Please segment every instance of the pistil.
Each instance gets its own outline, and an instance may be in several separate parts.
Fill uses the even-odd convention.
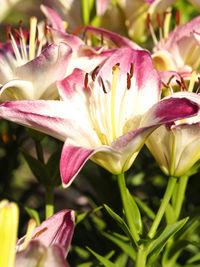
[[[115,64],[117,65],[113,66],[112,71],[113,69],[113,76],[111,92],[111,118],[112,132],[113,140],[115,140],[117,136],[116,137],[116,132],[115,115],[115,104],[116,94],[117,82],[119,74],[120,68],[119,69],[119,64]]]
[[[23,249],[25,249],[30,241],[32,237],[32,235],[36,226],[36,221],[34,219],[30,219],[28,223],[28,226],[24,242],[22,248]]]
[[[30,22],[30,33],[29,48],[29,59],[31,60],[35,58],[35,45],[36,47],[35,40],[36,36],[37,22],[37,18],[35,17],[31,17]]]

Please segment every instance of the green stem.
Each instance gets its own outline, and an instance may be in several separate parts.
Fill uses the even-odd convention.
[[[158,211],[151,227],[148,233],[148,237],[151,238],[153,238],[155,235],[158,227],[161,221],[172,195],[176,184],[177,178],[172,176],[173,177],[169,177],[169,179],[167,187],[165,193]]]
[[[135,267],[146,267],[146,258],[147,260],[146,250],[143,245],[141,245],[138,250],[136,259],[136,263]]]
[[[39,160],[43,163],[44,163],[44,159],[43,150],[41,143],[39,141],[35,141],[35,146],[38,159]]]
[[[183,176],[179,178],[178,186],[177,190],[176,195],[174,206],[174,210],[176,217],[176,221],[177,221],[180,215],[183,203],[185,197],[185,193],[187,185],[189,178],[188,176]]]
[[[45,201],[46,199],[45,203],[46,201],[45,207],[45,211],[46,219],[50,217],[54,214],[54,188],[52,187],[46,187],[45,190],[46,190],[45,193]]]
[[[122,202],[126,217],[128,225],[130,229],[132,235],[135,242],[136,246],[138,246],[138,242],[140,239],[140,238],[137,232],[136,228],[132,219],[132,215],[130,213],[129,204],[128,204],[129,202],[126,185],[125,180],[124,173],[122,173],[117,176],[118,178],[118,184],[121,196]]]

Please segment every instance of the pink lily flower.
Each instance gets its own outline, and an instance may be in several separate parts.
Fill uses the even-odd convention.
[[[157,43],[154,49],[154,53],[152,55],[155,67],[159,70],[164,71],[166,70],[178,72],[180,74],[184,77],[190,76],[190,73],[195,69],[196,71],[200,64],[199,56],[200,46],[200,15],[190,21],[178,27],[173,31],[168,34]],[[167,16],[171,16],[170,12]]]
[[[33,267],[37,266],[50,267],[70,267],[68,263],[66,262],[64,254],[62,249],[59,245],[55,245],[55,244],[50,247],[46,247],[40,243],[41,242],[34,240],[36,241],[31,241],[28,245],[26,249],[21,251],[16,254],[15,267]]]
[[[102,16],[105,12],[110,2],[110,0],[96,0],[96,12],[98,16]]]
[[[166,11],[167,7],[171,6],[175,1],[176,0],[141,0],[131,1],[119,0],[119,4],[120,6],[123,10],[125,14],[126,18],[126,24],[128,31],[129,36],[134,40],[139,41],[145,41],[148,35],[148,30],[146,24],[147,14],[150,14],[153,27],[157,26],[156,19],[157,12],[158,13],[162,14]]]
[[[155,130],[150,136],[147,140],[146,144],[149,149],[155,158],[163,172],[167,175],[171,176],[175,176],[179,177],[186,174],[190,169],[200,158],[200,117],[198,113],[197,115],[186,119],[180,120],[173,124],[169,127],[162,126]],[[192,92],[180,92],[172,94],[176,97],[186,97],[200,105],[200,95]]]
[[[38,226],[33,231],[31,236],[25,236],[18,240],[17,244],[18,250],[19,252],[23,246],[24,243],[27,238],[31,240],[37,240],[41,242],[46,248],[55,244],[59,244],[64,250],[65,257],[67,255],[73,234],[75,221],[74,212],[71,210],[64,210],[55,214],[46,220],[44,221]]]
[[[30,26],[30,33],[28,51],[26,45],[26,41],[20,24],[18,33],[20,41],[19,45],[9,29],[8,30],[8,35],[10,39],[11,45],[4,45],[0,47],[1,54],[0,59],[0,102],[21,99],[53,99],[58,98],[58,93],[55,85],[55,81],[63,79],[65,76],[66,69],[71,56],[72,50],[67,44],[63,43],[49,45],[42,51],[43,42],[46,43],[46,39],[45,34],[39,41],[36,34],[37,30],[37,19],[32,16]]]
[[[74,212],[70,210],[64,210],[55,214],[46,220],[42,222],[39,226],[34,229],[33,222],[30,223],[26,235],[17,242],[17,251],[15,263],[16,267],[20,266],[27,267],[34,266],[42,264],[42,266],[61,267],[67,267],[69,266],[65,259],[68,253],[69,248],[73,234],[75,221]]]
[[[58,44],[62,42],[68,44],[72,49],[72,56],[69,64],[66,70],[65,77],[72,73],[73,69],[78,67],[86,71],[86,72],[90,72],[110,57],[114,50],[115,49],[108,49],[108,45],[102,45],[99,47],[93,47],[89,39],[85,41],[73,34],[69,34],[65,32],[64,23],[60,17],[53,10],[46,6],[41,5],[41,9],[46,17],[49,24],[48,28],[50,32],[54,43]],[[115,37],[116,43],[119,38]]]
[[[20,239],[17,244],[17,250],[16,247],[16,243],[19,220],[19,209],[16,203],[10,203],[6,200],[2,200],[0,203],[0,216],[1,242],[0,244],[2,253],[0,259],[1,267],[29,267],[33,266],[64,267],[69,267],[69,266],[65,259],[66,258],[73,234],[75,221],[74,216],[74,212],[71,210],[64,210],[55,214],[39,226],[35,228],[36,224],[35,220],[31,219],[29,222],[26,236]]]
[[[152,63],[151,56],[145,51],[138,51],[125,47],[119,49],[114,53],[110,57],[100,68],[95,70],[89,74],[79,69],[75,69],[72,74],[56,84],[62,101],[14,101],[5,103],[0,106],[0,116],[4,118],[49,134],[65,142],[62,152],[60,163],[60,168],[63,185],[64,187],[69,186],[85,163],[89,158],[109,171],[114,174],[118,174],[129,169],[150,133],[162,124],[197,114],[199,110],[199,105],[186,98],[178,98],[172,97],[159,101],[161,90],[161,83],[157,72],[154,68]]]

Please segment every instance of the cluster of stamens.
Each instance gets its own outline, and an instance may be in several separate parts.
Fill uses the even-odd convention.
[[[175,80],[177,85],[179,86],[181,92],[182,91],[187,91],[192,92],[199,93],[200,89],[200,79],[199,75],[197,78],[197,74],[196,71],[192,71],[194,72],[191,72],[191,78],[190,76],[189,86],[187,86],[186,82],[182,76],[180,74],[180,80],[177,79]],[[171,84],[173,80],[173,79],[177,76],[173,74],[169,79],[167,83],[164,83],[162,80],[162,85],[166,88],[170,90],[171,93],[173,93],[173,88]]]
[[[123,126],[126,119],[126,115],[121,115],[125,113],[126,107],[126,93],[131,87],[131,80],[134,74],[134,66],[132,62],[130,65],[130,70],[127,74],[127,85],[122,94],[118,94],[117,87],[120,69],[120,63],[116,63],[112,68],[112,77],[111,88],[105,85],[103,78],[99,76],[98,79],[101,90],[94,90],[94,84],[88,82],[96,82],[96,78],[100,68],[98,65],[90,74],[86,72],[84,79],[84,88],[87,88],[91,92],[91,96],[89,108],[88,112],[92,123],[95,130],[102,144],[108,145],[123,133]],[[120,97],[121,105],[120,103],[120,107],[117,98]]]
[[[161,18],[161,16],[158,12],[156,15],[156,19],[159,31],[159,38],[160,42],[162,40],[163,42],[166,41],[169,33],[171,19],[172,13],[167,11],[163,13],[163,18]],[[147,28],[148,28],[150,32],[155,46],[157,47],[158,43],[158,39],[157,38],[153,27],[151,21],[150,15],[148,12],[147,17]],[[178,10],[176,10],[176,23],[175,28],[180,25],[180,11]]]
[[[47,24],[45,23],[43,32],[43,36],[39,39],[39,33],[37,25],[37,18],[35,17],[31,17],[30,20],[30,32],[28,38],[24,33],[24,32],[22,28],[22,21],[19,22],[19,28],[17,29],[13,29],[12,31],[11,25],[7,25],[7,31],[6,31],[8,39],[9,39],[13,49],[15,57],[19,65],[23,64],[31,60],[40,55],[41,52],[43,47],[47,42],[47,32],[48,34]],[[28,50],[27,48],[28,45]]]

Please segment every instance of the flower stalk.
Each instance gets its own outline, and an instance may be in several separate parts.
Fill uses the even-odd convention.
[[[54,187],[51,186],[47,187],[46,185],[45,190],[45,215],[46,219],[47,219],[53,215],[54,213]]]
[[[170,200],[174,190],[177,180],[177,178],[172,176],[168,178],[169,179],[167,187],[165,193],[158,211],[151,227],[148,233],[148,237],[152,239],[155,235],[163,216],[166,210],[168,204]]]

